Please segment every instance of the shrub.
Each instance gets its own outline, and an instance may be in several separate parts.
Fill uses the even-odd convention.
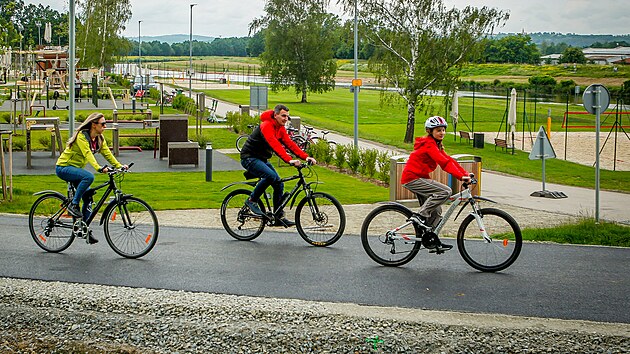
[[[196,141],[198,142],[200,148],[205,148],[207,144],[207,143],[211,142],[211,140],[209,136],[206,136],[202,134],[201,135],[197,135]]]
[[[14,139],[12,149],[13,147],[13,151],[24,151],[26,147],[26,141],[21,139]]]
[[[363,174],[372,179],[376,173],[376,165],[378,153],[377,149],[366,149],[361,152],[361,169]]]
[[[378,168],[379,168],[378,175],[378,179],[383,182],[389,183],[390,179],[390,163],[391,165],[390,158],[388,152],[384,151],[378,154],[377,160]]]
[[[361,162],[360,152],[358,148],[359,147],[357,147],[353,145],[349,145],[347,149],[348,160],[347,163],[349,168],[352,172],[356,174],[358,172]]]
[[[258,117],[253,117],[247,114],[242,114],[238,112],[229,111],[226,116],[227,123],[232,129],[235,133],[240,134],[248,134],[252,132],[248,125],[257,125],[260,121]]]
[[[346,152],[347,148],[345,145],[339,144],[335,146],[334,159],[334,164],[337,168],[341,169],[345,167],[346,161]]]
[[[126,145],[129,146],[138,146],[143,149],[150,150],[154,149],[154,139],[149,137],[134,137],[130,138],[126,138]]]
[[[0,114],[0,121],[6,123],[11,123],[10,121],[11,117],[10,113],[4,113]]]
[[[186,95],[180,94],[179,94],[174,97],[173,101],[172,106],[175,109],[182,110],[186,109],[186,107],[192,103],[192,105],[196,105],[193,99],[185,96]]]
[[[40,144],[44,147],[45,150],[50,149],[51,145],[51,139],[50,135],[41,135],[38,140]]]

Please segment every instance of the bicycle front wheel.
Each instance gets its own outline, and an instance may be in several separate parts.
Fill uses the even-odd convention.
[[[308,197],[303,198],[298,204],[296,208],[296,225],[298,232],[303,239],[308,243],[315,246],[329,246],[338,241],[343,234],[346,220],[345,213],[341,204],[332,196],[325,193],[317,192]]]
[[[410,224],[401,229],[400,227],[404,225],[412,214],[412,211],[402,206],[389,204],[380,206],[369,213],[363,223],[361,231],[361,239],[364,249],[371,259],[380,264],[386,266],[398,266],[406,264],[416,256],[421,247],[421,242],[416,242],[412,239],[417,237],[418,233],[414,225]],[[403,239],[408,237],[410,240]]]
[[[492,208],[479,209],[479,215],[484,225],[479,225],[472,214],[467,216],[462,222],[458,230],[457,243],[459,252],[463,258],[469,265],[478,270],[486,272],[494,272],[502,270],[513,264],[519,256],[522,246],[522,237],[520,228],[514,219],[504,211]],[[480,234],[480,230],[485,230],[491,240],[487,240]]]
[[[140,199],[135,197],[126,197],[119,203],[107,211],[104,222],[104,232],[106,240],[112,249],[118,254],[127,258],[138,258],[147,254],[155,245],[157,241],[159,231],[159,227],[157,217],[154,211],[147,203]]]
[[[249,135],[240,135],[236,140],[236,149],[240,152],[242,149]]]
[[[32,238],[39,247],[48,252],[60,252],[68,248],[72,243],[75,237],[73,231],[74,218],[68,214],[66,208],[68,204],[65,198],[52,194],[48,194],[42,196],[36,200],[29,212],[29,228]]]
[[[265,225],[264,218],[254,214],[245,206],[245,202],[251,194],[250,190],[239,189],[229,193],[222,202],[220,214],[222,223],[226,231],[233,237],[238,240],[245,241],[249,241],[254,239],[260,235],[264,229]],[[261,211],[265,211],[263,203],[259,200],[258,204]]]

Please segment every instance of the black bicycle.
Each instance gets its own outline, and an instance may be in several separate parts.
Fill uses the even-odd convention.
[[[69,182],[67,197],[54,190],[39,191],[33,195],[41,195],[34,203],[29,213],[29,227],[32,238],[38,246],[46,251],[55,253],[63,251],[71,245],[75,238],[84,238],[87,243],[91,234],[90,224],[96,217],[99,211],[113,193],[101,216],[99,224],[104,226],[104,235],[111,248],[118,254],[127,258],[138,258],[147,254],[156,244],[159,232],[158,218],[152,208],[144,201],[129,194],[124,194],[119,187],[127,170],[120,168],[108,172],[109,181],[88,190],[85,196],[92,205],[93,196],[99,189],[106,188],[102,196],[95,205],[89,217],[85,220],[71,216],[66,210],[75,192],[75,187]]]
[[[329,246],[338,241],[344,232],[346,219],[343,207],[333,196],[323,192],[316,192],[313,186],[319,184],[318,180],[306,183],[305,179],[317,174],[309,164],[303,164],[296,167],[297,175],[283,178],[282,183],[298,179],[295,186],[282,201],[280,207],[274,213],[270,201],[270,196],[266,191],[258,202],[259,208],[264,212],[264,216],[255,214],[244,204],[251,193],[251,189],[238,189],[230,192],[223,201],[221,207],[221,221],[226,231],[237,240],[247,241],[252,240],[259,236],[267,225],[271,226],[277,223],[282,216],[282,211],[291,202],[290,209],[292,209],[299,194],[303,192],[303,197],[297,204],[295,211],[295,220],[298,233],[308,243],[315,246]],[[253,188],[259,181],[244,181],[232,183],[222,188],[224,190],[235,185],[245,185]],[[304,168],[309,169],[307,174],[302,173]]]

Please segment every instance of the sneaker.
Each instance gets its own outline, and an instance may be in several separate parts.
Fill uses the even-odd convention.
[[[293,221],[291,221],[284,217],[281,217],[283,218],[276,219],[271,226],[275,226],[290,227],[294,226],[297,224]]]
[[[445,244],[440,241],[439,245],[437,247],[430,250],[429,253],[442,253],[449,250],[453,248],[453,246],[448,244]]]
[[[82,218],[82,214],[79,208],[78,204],[70,203],[67,208],[67,212],[72,216],[78,218]]]
[[[245,203],[246,206],[250,209],[252,213],[263,216],[264,214],[259,207],[257,203],[252,201],[248,198]]]
[[[88,235],[87,242],[90,244],[95,244],[99,242],[99,240],[94,237],[91,230],[88,231]]]
[[[430,229],[431,227],[425,224],[426,221],[424,217],[419,214],[414,212],[408,220],[426,229]]]

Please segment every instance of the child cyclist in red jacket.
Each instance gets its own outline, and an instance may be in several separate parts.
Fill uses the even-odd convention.
[[[459,180],[469,182],[472,175],[444,151],[442,142],[446,132],[447,123],[445,119],[439,116],[434,116],[426,119],[425,126],[428,136],[416,138],[413,151],[410,155],[401,177],[401,184],[418,196],[419,200],[426,198],[425,202],[421,205],[419,212],[414,214],[411,219],[415,222],[428,229],[437,226],[441,218],[441,205],[445,203],[452,194],[451,188],[430,178],[428,174],[436,169],[438,165],[444,170]],[[452,245],[443,244],[438,240],[438,249],[442,251],[451,249]]]

